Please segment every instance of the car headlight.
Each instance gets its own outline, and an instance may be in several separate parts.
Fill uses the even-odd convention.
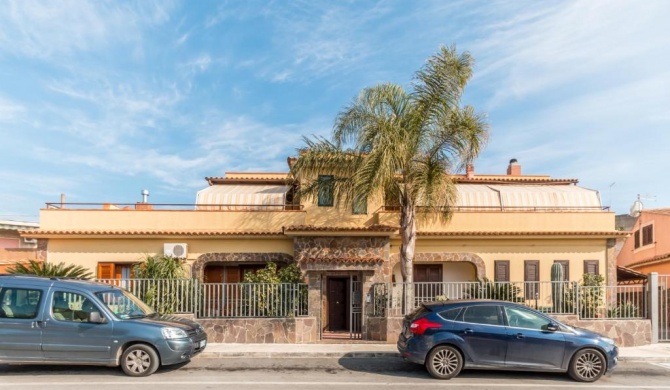
[[[602,337],[600,338],[603,342],[614,345],[615,343],[615,341],[613,339],[605,337]]]
[[[166,339],[173,339],[184,338],[188,337],[187,333],[183,330],[178,328],[170,327],[166,327],[161,329],[163,337]]]

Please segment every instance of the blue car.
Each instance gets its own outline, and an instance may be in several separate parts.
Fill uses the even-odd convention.
[[[404,318],[402,330],[397,345],[401,354],[406,360],[423,365],[433,377],[440,379],[450,379],[456,376],[465,368],[557,372],[568,372],[573,379],[583,382],[597,381],[602,375],[616,366],[618,350],[613,340],[593,332],[565,325],[542,313],[519,304],[493,300],[460,300],[453,301],[424,303]]]

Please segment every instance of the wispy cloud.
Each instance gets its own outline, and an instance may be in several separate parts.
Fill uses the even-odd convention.
[[[23,113],[25,112],[25,107],[22,105],[11,101],[7,99],[0,96],[0,122],[9,122],[14,120]]]

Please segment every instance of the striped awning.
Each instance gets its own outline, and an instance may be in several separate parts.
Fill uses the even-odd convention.
[[[457,185],[458,195],[457,205],[460,210],[485,210],[489,209],[508,210],[532,210],[555,209],[565,210],[596,211],[602,210],[601,200],[598,191],[571,185],[484,185],[461,184]]]
[[[213,185],[197,192],[196,199],[196,208],[199,210],[282,210],[286,202],[286,194],[291,186],[281,185]]]

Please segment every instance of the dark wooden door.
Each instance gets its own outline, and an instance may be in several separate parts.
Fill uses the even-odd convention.
[[[348,303],[348,288],[347,278],[328,278],[328,315],[329,325],[328,327],[330,331],[338,331],[349,330],[347,314],[349,306]]]
[[[219,283],[223,282],[224,278],[224,266],[206,266],[204,273],[204,283]]]

